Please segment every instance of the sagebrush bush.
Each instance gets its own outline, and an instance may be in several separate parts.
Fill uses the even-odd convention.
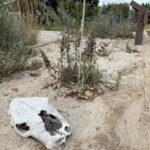
[[[101,15],[97,16],[94,20],[95,23],[96,21],[96,36],[102,38],[113,38],[111,39],[116,38],[133,38],[133,32],[136,31],[136,24],[130,21],[125,20],[121,22],[117,22],[113,17],[106,15]],[[90,29],[92,23],[86,28]]]
[[[34,59],[33,61],[32,59],[31,68],[34,70],[36,70],[42,67],[43,65],[43,61],[42,61],[38,59]]]
[[[8,75],[14,72],[23,68],[28,59],[28,52],[29,48],[28,48],[31,43],[29,36],[30,36],[30,27],[22,23],[21,19],[16,18],[13,14],[5,10],[1,9],[0,12],[0,77],[3,77]]]

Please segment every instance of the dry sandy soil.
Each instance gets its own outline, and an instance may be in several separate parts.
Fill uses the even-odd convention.
[[[97,45],[102,42],[111,42],[107,51],[111,51],[109,57],[100,57],[99,55],[97,61],[100,69],[104,70],[104,78],[108,77],[108,80],[112,80],[117,76],[117,72],[122,71],[122,80],[120,88],[118,91],[114,91],[108,92],[103,95],[96,98],[92,101],[83,101],[73,98],[67,97],[67,98],[58,96],[57,91],[53,91],[51,87],[44,89],[42,88],[51,81],[50,77],[45,68],[40,68],[41,75],[37,77],[30,76],[31,71],[25,71],[13,74],[11,78],[0,83],[0,150],[47,150],[44,146],[32,138],[21,138],[10,125],[10,118],[8,115],[8,109],[13,98],[20,97],[48,97],[50,103],[54,105],[56,108],[72,126],[72,135],[68,138],[66,143],[60,147],[54,150],[150,150],[150,145],[149,124],[150,119],[145,112],[144,74],[143,73],[144,64],[143,60],[144,46],[136,47],[141,53],[126,53],[126,45],[128,41],[131,46],[133,46],[133,40],[107,40],[97,39]],[[48,57],[56,62],[59,57],[59,43],[54,43],[40,48],[45,51]],[[44,31],[40,32],[39,41],[40,43],[50,41],[54,41],[61,37],[60,32],[49,32]]]

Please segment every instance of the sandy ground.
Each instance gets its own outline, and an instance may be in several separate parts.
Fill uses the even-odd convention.
[[[106,40],[98,39],[97,43],[105,41],[112,43],[108,49],[112,53],[107,57],[98,57],[97,61],[100,69],[104,70],[104,77],[114,78],[117,74],[117,72],[122,71],[123,73],[121,85],[119,91],[112,91],[96,98],[92,101],[80,101],[74,98],[66,98],[58,96],[57,92],[52,90],[51,88],[43,89],[46,84],[50,82],[50,78],[45,68],[40,68],[41,75],[37,77],[31,77],[29,71],[20,72],[12,75],[12,77],[6,81],[0,83],[0,150],[47,150],[44,146],[32,138],[21,138],[10,125],[10,118],[7,113],[8,111],[9,105],[13,98],[20,97],[48,97],[50,103],[54,105],[56,108],[72,126],[72,135],[68,138],[66,143],[60,147],[54,150],[149,150],[150,144],[149,127],[148,123],[150,119],[145,116],[145,103],[144,80],[143,70],[144,66],[143,58],[144,54],[144,47],[138,47],[141,52],[139,53],[132,53],[130,54],[125,51],[127,42],[133,46],[133,40]],[[59,58],[59,43],[55,43],[43,47],[40,49],[44,50],[49,58],[57,62],[56,58]],[[58,32],[40,32],[39,43],[58,40],[62,35]]]

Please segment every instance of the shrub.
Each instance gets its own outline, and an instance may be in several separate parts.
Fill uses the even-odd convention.
[[[17,70],[18,70],[22,69],[25,65],[28,59],[28,54],[29,46],[33,41],[28,37],[31,37],[30,27],[24,24],[23,24],[21,20],[16,18],[12,13],[8,12],[5,10],[1,9],[0,12],[0,77],[3,77],[9,75]]]
[[[130,7],[129,3],[123,3],[117,4],[113,3],[109,3],[106,5],[101,6],[102,12],[102,14],[110,14],[108,13],[113,12],[117,17],[118,18],[123,17],[121,18],[128,19],[128,17],[130,13]]]
[[[98,84],[100,80],[102,77],[102,72],[101,72],[96,64],[96,59],[95,55],[96,47],[96,37],[95,26],[95,22],[92,26],[92,27],[88,34],[87,41],[87,46],[84,50],[84,51],[82,55],[81,76],[81,85],[88,85],[93,87]]]
[[[36,70],[42,67],[43,66],[43,62],[41,60],[35,59],[31,62],[31,68],[34,70]]]
[[[26,49],[22,47],[16,46],[18,47],[12,46],[11,47],[7,49],[7,51],[2,50],[4,49],[0,49],[0,78],[3,77],[4,77],[11,74],[12,73],[17,70],[23,69],[24,66],[27,61],[27,49]]]
[[[102,77],[102,73],[98,68],[96,65],[95,52],[96,45],[95,28],[91,28],[93,29],[89,32],[87,39],[87,45],[82,54],[81,69],[81,75],[79,79],[78,76],[79,59],[80,41],[80,32],[75,38],[75,34],[71,35],[69,31],[64,32],[61,43],[60,52],[59,64],[58,66],[52,65],[53,63],[49,60],[48,59],[43,51],[41,51],[42,56],[46,66],[51,73],[51,76],[59,81],[59,84],[60,82],[62,86],[69,86],[79,84],[82,90],[83,89],[87,86],[92,87],[93,87],[98,84],[100,80]],[[53,73],[57,73],[58,74],[53,74]]]
[[[136,29],[136,24],[132,22],[128,21],[124,21],[126,20],[119,22],[117,22],[113,16],[103,15],[99,15],[95,18],[94,22],[96,22],[96,36],[102,38],[133,38],[133,33]],[[90,30],[91,26],[91,25],[89,25],[88,27]]]

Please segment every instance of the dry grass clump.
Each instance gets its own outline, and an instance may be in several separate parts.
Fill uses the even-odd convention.
[[[60,48],[60,54],[59,63],[57,67],[55,66],[57,65],[50,65],[53,64],[46,56],[46,55],[42,50],[41,53],[46,66],[50,72],[52,77],[55,79],[57,84],[59,84],[59,89],[61,94],[66,92],[66,95],[75,95],[79,98],[88,99],[88,98],[92,98],[96,95],[98,94],[98,83],[99,84],[102,77],[102,73],[99,69],[96,64],[96,59],[95,54],[96,44],[95,29],[93,26],[93,28],[89,33],[87,39],[87,43],[82,54],[81,69],[81,76],[79,80],[78,79],[79,56],[80,40],[80,33],[75,35],[78,35],[76,36],[72,35],[69,31],[64,32],[63,35]],[[78,83],[81,87],[80,92],[77,88]],[[97,94],[93,94],[93,93],[97,93]]]
[[[89,85],[91,87],[95,87],[99,82],[102,77],[102,72],[101,72],[96,64],[96,37],[95,30],[95,26],[94,24],[91,30],[88,35],[87,40],[87,45],[82,55],[82,62],[81,69],[82,67],[81,76],[81,80],[80,78],[81,84],[82,86]]]
[[[52,78],[57,79],[57,75],[55,74],[59,71],[57,71],[55,66],[53,65],[52,61],[49,60],[46,55],[44,51],[40,50],[40,52],[42,56],[44,63],[46,67],[49,71],[51,75],[51,77],[54,77]]]
[[[63,84],[70,84],[72,81],[75,85],[78,81],[78,54],[77,47],[74,43],[76,42],[70,43],[72,42],[70,33],[66,31],[67,32],[64,32],[61,43],[60,52],[61,56],[59,60],[59,71],[60,69],[59,76],[59,81]],[[72,44],[74,44],[74,49],[72,52],[71,45]]]
[[[53,82],[49,85],[54,87],[52,88],[54,89],[58,88],[59,92],[60,95],[67,96],[75,96],[80,99],[92,100],[95,97],[109,91],[113,90],[117,90],[120,84],[121,77],[121,73],[119,73],[117,78],[115,80],[115,84],[111,83],[104,80],[102,80],[103,74],[103,73],[98,67],[96,63],[96,56],[97,58],[96,49],[96,37],[95,28],[94,24],[88,35],[86,39],[85,37],[86,45],[83,52],[82,51],[81,71],[81,75],[79,79],[78,76],[79,61],[80,39],[80,33],[75,35],[77,35],[78,36],[72,35],[67,29],[63,34],[63,36],[61,41],[60,52],[60,57],[58,61],[58,65],[55,65],[52,61],[48,59],[44,51],[40,51],[43,58],[45,65],[49,71],[53,80]],[[105,47],[106,47],[110,44],[108,44],[104,43]],[[80,88],[79,90],[78,86],[79,84]]]

